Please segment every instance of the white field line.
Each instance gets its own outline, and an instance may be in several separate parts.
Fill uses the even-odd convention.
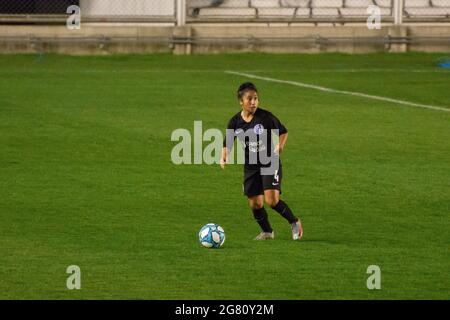
[[[272,82],[292,85],[294,86],[317,90],[325,92],[341,94],[367,98],[370,99],[384,101],[414,107],[430,109],[439,111],[450,112],[450,108],[446,108],[438,106],[429,105],[421,104],[380,96],[372,95],[350,91],[338,90],[325,87],[319,86],[293,81],[283,80],[255,75],[253,74],[244,73],[232,71],[225,71],[225,73],[230,74],[236,75],[249,78],[257,79]]]
[[[268,70],[261,70],[249,71],[258,73],[263,72],[270,72],[293,73],[299,73],[308,72],[317,73],[315,72],[322,73],[381,73],[385,72],[390,73],[439,73],[446,73],[450,74],[450,69],[391,69],[300,69],[296,70],[276,70],[272,71]]]

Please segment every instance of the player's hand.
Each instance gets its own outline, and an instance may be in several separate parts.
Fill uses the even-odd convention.
[[[277,144],[275,147],[274,152],[275,154],[279,155],[283,152],[283,148],[279,146],[281,145]]]
[[[222,169],[225,169],[226,160],[222,158],[220,160],[220,165]]]

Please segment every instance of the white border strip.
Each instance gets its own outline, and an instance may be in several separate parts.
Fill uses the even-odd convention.
[[[447,112],[450,112],[450,108],[447,108],[436,106],[420,104],[411,102],[384,97],[355,92],[339,90],[298,82],[292,81],[283,80],[255,75],[251,74],[232,71],[225,71],[225,73],[230,74],[251,78],[267,81],[292,85],[305,88],[313,89],[326,92],[333,93],[344,94],[354,96],[361,97],[393,103],[398,104],[415,107]]]

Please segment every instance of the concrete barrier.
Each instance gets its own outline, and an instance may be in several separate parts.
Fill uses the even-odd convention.
[[[83,25],[80,30],[68,30],[65,26],[15,25],[0,25],[0,53],[28,53],[43,52],[81,55],[129,53],[156,53],[162,52],[178,54],[199,54],[241,52],[294,53],[340,52],[347,53],[389,52],[422,51],[450,52],[450,26],[384,26],[380,29],[369,30],[364,24],[350,26],[323,26],[295,25],[291,26],[281,25],[272,26],[208,25],[192,25],[180,27],[139,25],[123,26]]]

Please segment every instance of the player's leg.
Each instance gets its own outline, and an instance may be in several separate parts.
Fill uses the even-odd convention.
[[[252,209],[253,215],[257,223],[260,225],[262,232],[270,233],[274,232],[270,225],[268,218],[268,215],[264,207],[263,200],[263,195],[256,195],[258,196],[249,197],[248,199],[250,208]]]
[[[292,211],[286,203],[279,198],[280,191],[276,189],[267,189],[263,191],[266,204],[270,206],[274,210],[277,212],[290,223],[292,231],[292,236],[294,240],[298,240],[302,237],[303,233],[301,222],[292,212]]]
[[[294,216],[294,215],[289,207],[285,202],[280,199],[280,191],[276,189],[267,189],[265,190],[264,191],[264,195],[265,203],[268,205],[277,212],[290,223],[294,223],[298,221],[298,218]]]
[[[292,236],[294,240],[301,239],[303,232],[300,220],[295,216],[289,206],[285,202],[280,199],[281,187],[282,173],[282,169],[280,165],[279,170],[275,171],[273,175],[263,175],[262,178],[264,194],[265,203],[278,213],[290,223],[292,231]]]
[[[269,222],[267,213],[264,207],[263,192],[262,183],[261,178],[258,171],[246,170],[244,172],[244,194],[247,196],[249,205],[253,213],[254,218],[259,225],[262,231],[254,240],[262,240],[267,239],[274,238],[274,234]]]

